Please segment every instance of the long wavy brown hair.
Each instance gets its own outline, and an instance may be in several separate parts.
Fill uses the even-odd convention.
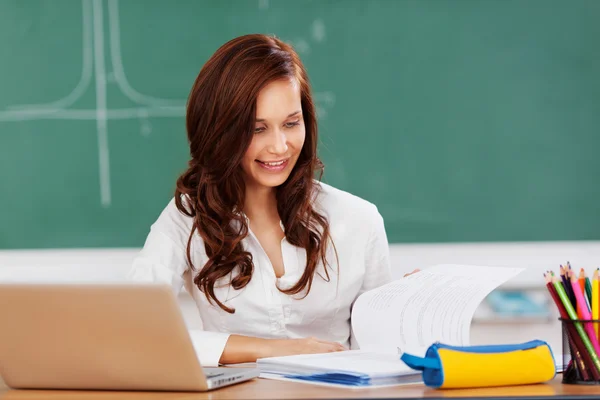
[[[191,269],[196,270],[192,262],[192,239],[196,233],[202,237],[208,259],[195,276],[193,281],[211,303],[215,302],[224,310],[232,314],[235,310],[226,306],[215,296],[214,287],[217,280],[232,274],[230,283],[236,290],[244,287],[251,281],[253,270],[252,254],[244,250],[241,241],[249,234],[246,219],[239,211],[243,211],[245,188],[241,167],[241,161],[254,135],[257,97],[261,89],[274,80],[295,79],[300,84],[302,110],[306,132],[305,141],[297,162],[286,182],[276,188],[277,208],[289,243],[305,249],[307,254],[307,264],[303,274],[296,284],[282,293],[295,294],[305,291],[304,296],[309,292],[320,261],[324,267],[325,279],[330,280],[326,255],[330,234],[327,218],[315,210],[313,204],[318,188],[313,181],[317,173],[320,181],[323,171],[323,165],[317,156],[317,120],[307,73],[297,54],[291,46],[274,37],[256,34],[236,38],[226,43],[215,52],[202,68],[192,87],[187,104],[186,125],[191,157],[186,171],[178,178],[175,196],[177,208],[194,220],[187,245],[187,260]]]

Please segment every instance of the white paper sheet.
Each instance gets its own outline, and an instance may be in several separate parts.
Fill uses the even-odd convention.
[[[406,353],[422,356],[429,345],[437,341],[447,344],[458,345],[469,345],[469,336],[471,321],[478,306],[493,289],[522,272],[523,268],[488,267],[445,264],[434,266],[371,291],[365,293],[355,302],[352,313],[352,326],[355,337],[361,349],[366,351]]]
[[[387,354],[368,352],[360,350],[349,350],[351,351],[317,354],[311,354],[277,357],[267,358],[258,360],[257,364],[261,372],[294,373],[312,374],[313,373],[335,371],[344,371],[359,374],[365,374],[372,378],[377,378],[393,376],[412,375],[416,374],[417,372],[404,364],[396,354]]]

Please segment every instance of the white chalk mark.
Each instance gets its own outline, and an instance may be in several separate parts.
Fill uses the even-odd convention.
[[[142,94],[135,90],[128,82],[124,71],[121,54],[120,43],[120,28],[118,4],[118,0],[108,0],[109,20],[109,31],[111,58],[114,76],[116,83],[125,96],[137,103],[156,106],[165,105],[179,105],[184,106],[181,100],[158,98]]]
[[[66,96],[53,102],[42,104],[30,104],[14,105],[7,108],[9,109],[16,110],[50,108],[67,108],[74,104],[85,92],[88,88],[90,84],[92,76],[92,65],[93,61],[92,48],[92,17],[91,0],[82,0],[82,52],[83,56],[81,76],[79,82],[71,92]]]
[[[293,46],[299,53],[306,54],[310,53],[310,45],[306,40],[302,39],[298,39],[293,41]]]
[[[145,120],[141,120],[140,132],[142,136],[146,137],[150,135],[152,131],[152,126],[147,119],[143,119]]]
[[[152,127],[148,119],[148,114],[146,109],[140,109],[139,117],[140,123],[140,132],[142,136],[149,136],[152,130]]]
[[[77,120],[95,120],[97,116],[97,109],[73,109],[69,110],[53,109],[51,110],[43,109],[37,110],[0,111],[0,122],[15,122],[31,120],[50,120],[54,119]],[[106,110],[106,115],[108,120],[119,120],[139,118],[142,114],[148,117],[158,118],[165,117],[179,117],[185,115],[185,110],[180,107],[155,107],[153,108],[131,108]]]
[[[180,107],[155,107],[153,108],[135,108],[121,109],[109,110],[108,115],[109,119],[116,119],[114,120],[125,119],[140,118],[141,114],[147,118],[150,117],[178,117],[185,116],[186,110]]]
[[[28,109],[8,111],[0,111],[0,121],[19,121],[43,119],[49,119],[62,118],[60,117],[69,115],[66,119],[95,119],[96,111],[95,110],[87,110],[83,113],[84,110],[72,110],[50,109]],[[72,118],[71,115],[78,115],[85,114],[88,116],[84,118]]]
[[[327,108],[334,108],[336,98],[334,93],[330,91],[326,91],[322,92],[317,92],[312,95],[315,101],[316,105],[317,114],[320,118],[324,119],[328,116]]]
[[[313,39],[317,42],[322,42],[325,38],[326,35],[325,30],[325,25],[323,21],[319,19],[318,19],[313,22],[311,30]]]
[[[316,112],[318,117],[322,119],[325,119],[327,115],[327,113],[326,109],[322,107],[317,105],[316,108]]]
[[[109,14],[109,24],[113,34],[110,38],[111,54],[115,57],[113,64],[114,71],[106,75],[105,66],[103,0],[82,0],[82,35],[83,51],[82,74],[79,82],[69,95],[47,104],[28,104],[9,107],[4,111],[0,111],[0,122],[19,122],[31,120],[95,120],[98,145],[99,174],[101,202],[103,207],[109,207],[111,203],[110,164],[107,120],[140,119],[142,135],[150,134],[152,128],[149,118],[167,118],[185,116],[185,100],[166,100],[143,95],[131,88],[126,79],[120,55],[120,38],[118,20],[118,4],[115,0],[109,3],[109,13],[117,11],[116,20],[111,20]],[[115,81],[125,95],[138,104],[153,103],[152,107],[137,107],[109,110],[107,102],[107,81]],[[69,109],[90,87],[92,75],[95,75],[96,93],[96,107],[92,109]]]
[[[321,102],[330,107],[334,107],[336,100],[336,98],[334,93],[330,91],[326,91],[322,92],[318,92],[314,93],[314,97],[317,102]]]
[[[99,153],[99,170],[101,203],[103,207],[108,207],[111,203],[110,173],[109,164],[108,132],[107,125],[107,102],[106,83],[105,68],[104,45],[103,9],[101,0],[94,0],[94,52],[96,87],[96,117],[97,133]]]
[[[258,3],[258,8],[261,10],[265,10],[269,8],[269,0],[259,0]]]

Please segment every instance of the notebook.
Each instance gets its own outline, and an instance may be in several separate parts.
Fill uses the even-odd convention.
[[[362,294],[354,303],[351,319],[354,338],[360,349],[333,353],[263,358],[256,361],[262,378],[289,380],[316,384],[360,388],[415,383],[421,381],[421,372],[410,369],[399,359],[404,352],[422,356],[433,342],[455,345],[469,345],[470,324],[476,309],[486,296],[498,286],[522,272],[523,268],[492,267],[446,264],[433,266],[414,274]]]

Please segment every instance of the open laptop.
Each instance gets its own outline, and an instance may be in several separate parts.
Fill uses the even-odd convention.
[[[252,379],[259,375],[258,368],[202,368],[194,349],[176,298],[169,286],[156,284],[120,283],[99,284],[95,283],[60,284],[54,283],[1,283],[0,288],[0,374],[8,386],[20,389],[83,389],[106,390],[181,391],[204,391]]]

